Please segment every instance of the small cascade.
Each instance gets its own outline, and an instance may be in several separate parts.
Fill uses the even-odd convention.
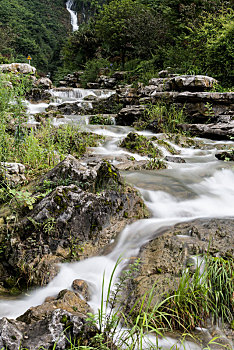
[[[76,12],[72,10],[72,7],[74,3],[74,0],[68,0],[66,3],[66,8],[69,13],[70,13],[71,19],[71,23],[73,31],[77,31],[79,28],[78,23],[77,14]]]

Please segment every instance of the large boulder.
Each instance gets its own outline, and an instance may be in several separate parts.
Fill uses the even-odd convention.
[[[80,103],[75,101],[76,102],[65,102],[58,105],[51,105],[45,110],[47,111],[51,111],[51,110],[55,111],[59,111],[61,113],[65,115],[69,115],[74,114],[79,115],[83,115],[87,114],[87,113],[86,109],[81,106]],[[92,110],[90,107],[90,111]]]
[[[42,77],[40,78],[34,82],[34,85],[39,88],[44,90],[51,89],[53,86],[52,81],[47,77]]]
[[[135,190],[124,184],[116,168],[106,161],[101,162],[93,166],[86,166],[71,156],[70,156],[44,176],[39,183],[37,191],[34,198],[38,198],[33,210],[29,211],[24,208],[24,216],[12,229],[10,236],[4,234],[0,237],[3,241],[5,249],[0,261],[0,277],[3,287],[10,288],[14,286],[17,279],[17,286],[46,285],[58,272],[58,262],[70,260],[78,260],[85,257],[100,253],[123,228],[125,224],[145,215],[144,203]]]
[[[211,77],[202,75],[182,75],[171,78],[170,81],[171,90],[182,91],[205,91],[210,90],[218,83],[217,80]]]
[[[14,73],[18,73],[27,74],[35,75],[36,71],[36,68],[28,64],[24,63],[12,63],[10,64],[1,64],[0,67],[0,71],[2,71],[4,73],[10,72]]]
[[[126,107],[121,109],[118,114],[116,118],[116,124],[119,125],[125,125],[130,126],[135,122],[139,120],[140,118],[144,116],[144,112],[146,111],[147,107],[148,106],[142,105],[130,105]]]
[[[195,136],[208,138],[216,140],[229,140],[234,137],[234,120],[231,121],[226,123],[218,122],[219,123],[200,124],[183,124],[177,125],[184,131],[188,131],[191,135]]]
[[[139,256],[141,260],[140,268],[134,279],[129,284],[127,304],[129,302],[129,307],[133,306],[135,301],[139,299],[155,285],[156,287],[152,305],[163,297],[169,292],[177,288],[180,277],[186,265],[196,264],[196,258],[190,259],[195,256],[201,257],[206,255],[208,251],[211,256],[220,256],[228,259],[234,255],[234,243],[233,230],[234,218],[227,219],[198,219],[188,222],[176,224],[174,227],[162,229],[157,236],[143,246],[140,251]]]
[[[32,307],[28,310],[16,320],[10,320],[6,318],[2,318],[0,321],[0,347],[4,349],[13,350],[17,350],[21,348],[26,348],[29,350],[42,349],[40,348],[48,349],[53,347],[56,342],[56,349],[65,349],[69,347],[70,341],[73,342],[76,340],[82,339],[82,344],[88,343],[89,339],[97,329],[94,327],[90,326],[87,320],[87,313],[90,309],[87,303],[79,297],[77,293],[68,290],[64,290],[59,293],[57,297],[51,298],[47,298],[43,304],[35,307]]]

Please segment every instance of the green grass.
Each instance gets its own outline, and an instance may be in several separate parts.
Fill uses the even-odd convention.
[[[134,123],[134,127],[138,130],[151,129],[153,128],[156,132],[169,133],[177,133],[181,131],[178,128],[178,124],[185,122],[186,117],[185,116],[183,108],[180,108],[173,104],[168,105],[163,102],[159,102],[154,105],[149,105],[145,112],[143,117],[138,121]]]

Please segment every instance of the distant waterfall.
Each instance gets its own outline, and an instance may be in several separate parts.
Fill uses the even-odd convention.
[[[79,29],[77,17],[77,13],[76,12],[72,10],[72,7],[74,3],[74,0],[68,0],[66,3],[66,8],[70,14],[71,18],[71,23],[73,31],[75,31]]]

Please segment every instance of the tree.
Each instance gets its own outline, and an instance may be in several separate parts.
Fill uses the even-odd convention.
[[[124,66],[126,55],[127,53],[131,52],[135,53],[138,57],[142,57],[146,58],[151,56],[152,51],[163,36],[163,26],[160,22],[160,19],[155,17],[151,9],[147,6],[132,0],[113,0],[108,5],[104,5],[103,10],[101,10],[96,19],[96,26],[95,26],[97,35],[104,43],[111,54],[117,53],[121,56],[122,66]]]

